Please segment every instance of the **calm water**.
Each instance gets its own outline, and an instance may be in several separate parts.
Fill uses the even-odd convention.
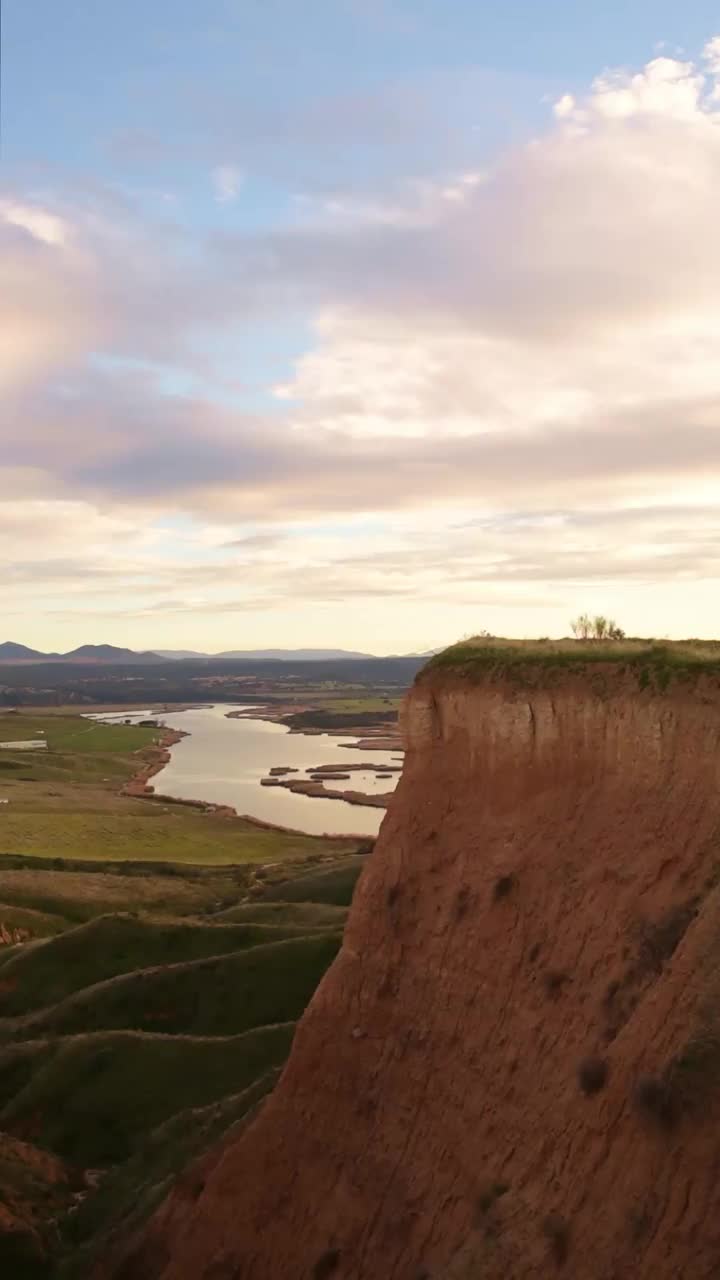
[[[394,789],[399,775],[379,781],[374,775],[385,765],[400,763],[395,752],[364,751],[338,745],[343,740],[325,735],[310,736],[291,734],[285,726],[254,719],[227,719],[227,712],[243,708],[225,705],[174,713],[119,713],[116,717],[105,715],[101,719],[143,719],[149,715],[168,726],[190,734],[172,748],[171,762],[151,780],[158,792],[176,797],[232,805],[239,813],[313,834],[322,833],[376,835],[384,814],[384,809],[348,805],[345,801],[304,797],[280,788],[261,788],[260,781],[273,766],[290,766],[300,770],[296,776],[308,778],[307,767],[328,764],[371,763],[372,770],[352,772],[349,781],[327,783],[331,787],[383,792]]]

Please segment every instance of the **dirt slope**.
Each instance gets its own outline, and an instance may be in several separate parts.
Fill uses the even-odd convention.
[[[184,1179],[120,1263],[108,1261],[100,1274],[123,1280],[517,1280],[565,1274],[576,1280],[716,1280],[720,1272],[720,756],[720,694],[717,677],[697,675],[656,692],[635,674],[610,664],[602,670],[431,675],[419,681],[404,714],[408,751],[405,772],[356,893],[342,950],[304,1015],[281,1083],[249,1129]]]

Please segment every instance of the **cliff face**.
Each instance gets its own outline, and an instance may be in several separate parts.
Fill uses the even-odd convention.
[[[451,673],[422,678],[404,708],[407,766],[358,888],[341,952],[303,1019],[282,1081],[254,1123],[184,1178],[121,1263],[102,1272],[126,1280],[440,1280],[527,1280],[564,1270],[576,1280],[714,1278],[720,1273],[720,877],[720,696],[716,681],[701,676],[657,692],[640,688],[635,676],[608,669],[525,683],[491,672],[471,682]]]

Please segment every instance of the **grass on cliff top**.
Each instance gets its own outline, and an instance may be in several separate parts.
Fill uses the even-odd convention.
[[[649,685],[664,687],[673,676],[679,677],[704,672],[720,676],[720,641],[694,640],[675,641],[632,638],[620,641],[581,641],[570,638],[560,639],[519,640],[480,636],[462,641],[432,658],[423,669],[419,678],[441,671],[456,672],[465,676],[481,675],[490,670],[512,673],[513,669],[539,667],[545,670],[581,669],[594,664],[614,664],[636,672],[641,687]]]
[[[0,1128],[16,1136],[35,1142],[79,1167],[95,1167],[124,1160],[134,1152],[144,1136],[165,1120],[188,1108],[208,1105],[230,1094],[237,1094],[286,1060],[294,1032],[294,1023],[264,1026],[229,1038],[202,1038],[117,1032],[89,1034],[27,1044],[0,1051],[0,1084],[15,1091],[1,1104]]]

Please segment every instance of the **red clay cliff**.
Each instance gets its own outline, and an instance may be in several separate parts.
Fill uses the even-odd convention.
[[[490,671],[472,679],[447,671],[421,678],[405,709],[406,768],[356,893],[342,949],[300,1025],[282,1081],[254,1121],[182,1178],[139,1240],[97,1274],[119,1280],[537,1280],[563,1273],[574,1280],[717,1280],[720,1270],[720,695],[717,677],[696,676],[655,691],[621,666],[526,680]]]

